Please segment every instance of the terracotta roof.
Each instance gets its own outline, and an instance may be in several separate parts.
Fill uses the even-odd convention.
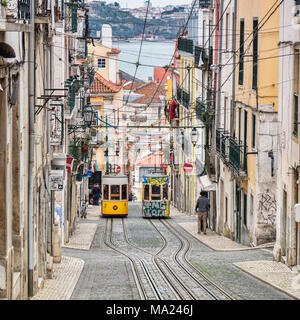
[[[118,54],[122,51],[115,48],[112,48],[110,53],[109,51],[108,54]]]
[[[138,83],[134,83],[136,82],[132,83],[132,82],[127,84],[122,88],[125,90],[133,90],[137,88],[142,86],[142,84]]]
[[[90,89],[90,92],[93,93],[116,93],[120,91],[122,87],[117,85],[111,81],[109,81],[107,80],[98,73],[96,71],[95,76],[95,78]]]
[[[145,85],[143,85],[133,91],[136,94],[144,95],[143,96],[133,101],[133,103],[160,103],[162,102],[160,98],[160,96],[166,96],[166,90],[164,89],[164,85],[161,85],[161,86],[157,83],[153,82],[150,82]],[[155,92],[155,96],[153,98],[153,96]]]

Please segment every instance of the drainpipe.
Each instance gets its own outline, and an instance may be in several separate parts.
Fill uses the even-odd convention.
[[[29,46],[29,158],[28,181],[28,297],[33,296],[33,273],[34,239],[34,228],[33,224],[34,208],[34,136],[35,132],[34,128],[35,120],[34,122],[35,99],[35,15],[34,17],[35,9],[35,1],[31,0],[30,3],[30,23]]]

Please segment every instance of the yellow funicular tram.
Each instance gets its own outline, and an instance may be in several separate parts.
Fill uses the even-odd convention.
[[[128,216],[128,176],[112,175],[106,175],[108,176],[103,176],[102,183],[102,216]]]
[[[143,177],[143,194],[142,213],[143,217],[148,218],[158,217],[157,218],[169,217],[170,213],[170,203],[169,198],[170,190],[169,186],[170,184],[168,176],[156,174],[151,174],[153,175],[148,175]]]

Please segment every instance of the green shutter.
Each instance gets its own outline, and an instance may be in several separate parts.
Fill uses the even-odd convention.
[[[294,126],[293,135],[296,137],[298,137],[298,94],[295,93],[294,96]]]

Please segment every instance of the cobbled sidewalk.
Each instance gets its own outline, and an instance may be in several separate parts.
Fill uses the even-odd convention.
[[[195,215],[189,216],[186,214],[178,211],[175,207],[171,206],[171,217],[173,217],[181,227],[198,239],[204,244],[215,251],[220,252],[232,251],[251,250],[274,247],[274,243],[265,244],[260,246],[255,247],[251,247],[240,244],[226,237],[219,235],[215,232],[214,232],[207,228],[207,235],[197,233],[198,229],[197,224],[197,218]],[[180,218],[184,218],[185,222],[180,222]],[[188,219],[189,221],[185,221]]]
[[[30,300],[68,300],[71,298],[72,294],[82,272],[84,265],[84,261],[80,259],[71,257],[62,256],[61,263],[55,263],[53,266],[53,278],[51,279],[45,280],[43,288],[38,291],[38,293]]]
[[[77,283],[83,270],[85,263],[82,259],[66,256],[62,256],[61,263],[53,263],[53,278],[45,280],[44,285],[31,300],[69,300],[71,297]],[[82,250],[90,250],[94,237],[98,227],[98,224],[94,223],[82,222],[85,221],[95,221],[100,219],[99,211],[100,207],[89,206],[87,210],[87,219],[79,219],[74,233],[70,238],[68,244],[61,246],[66,248]]]
[[[300,273],[296,271],[293,271],[288,267],[285,264],[271,261],[250,261],[246,262],[242,262],[234,263],[234,265],[243,271],[261,280],[277,289],[278,289],[297,299],[300,299]]]
[[[296,299],[300,299],[300,273],[296,271],[292,271],[289,267],[284,264],[271,261],[248,261],[242,262],[233,263],[234,266],[260,280],[283,292]],[[197,233],[197,220],[196,216],[190,216],[185,213],[179,212],[175,207],[171,206],[171,216],[184,230],[188,232],[208,247],[215,251],[220,252],[255,250],[260,249],[265,250],[274,246],[274,243],[270,243],[255,247],[250,247],[242,245],[223,236],[221,236],[210,230],[207,230],[207,235]],[[180,222],[180,220],[184,220],[184,222]]]

